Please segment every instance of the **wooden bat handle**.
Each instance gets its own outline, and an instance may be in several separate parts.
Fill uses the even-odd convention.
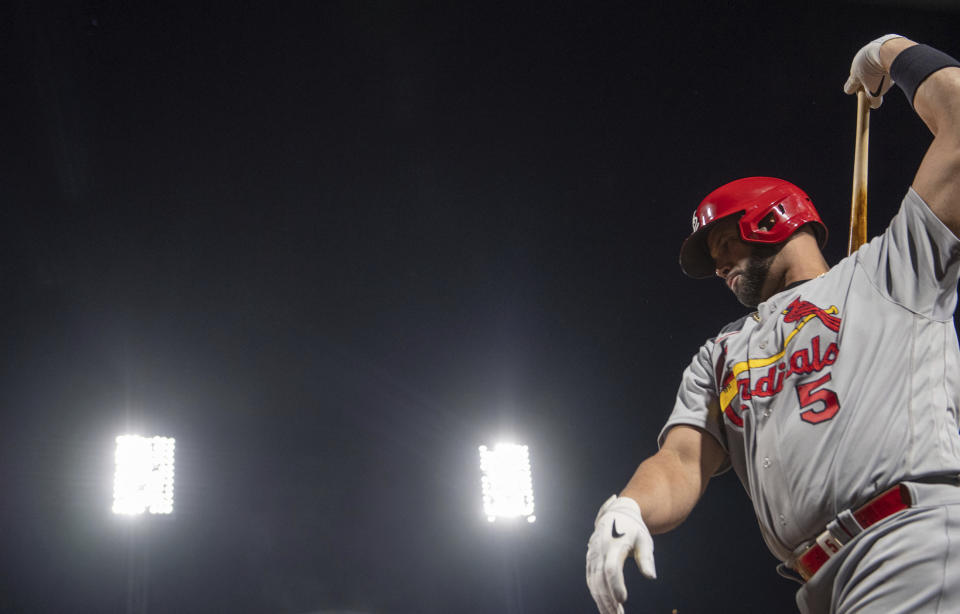
[[[850,229],[847,254],[852,254],[867,241],[867,187],[868,165],[869,123],[870,105],[862,89],[857,95],[858,100],[852,198],[851,208]]]

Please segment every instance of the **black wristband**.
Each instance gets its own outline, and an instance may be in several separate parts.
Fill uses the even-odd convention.
[[[890,67],[890,76],[894,81],[904,92],[910,105],[912,106],[916,91],[926,78],[935,72],[946,67],[960,67],[960,62],[949,55],[926,45],[920,44],[907,48],[897,55]]]

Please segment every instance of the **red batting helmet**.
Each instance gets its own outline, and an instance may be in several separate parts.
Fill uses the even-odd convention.
[[[710,277],[715,271],[715,264],[707,246],[707,237],[709,230],[716,221],[732,215],[741,215],[738,225],[740,236],[745,242],[765,244],[776,244],[787,240],[798,228],[807,223],[811,223],[821,249],[827,240],[827,230],[807,194],[791,183],[780,179],[767,177],[747,177],[728,183],[711,192],[697,207],[692,220],[693,232],[683,243],[680,255],[680,266],[686,274],[695,278]]]

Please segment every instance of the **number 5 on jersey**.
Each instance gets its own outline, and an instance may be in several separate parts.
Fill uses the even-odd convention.
[[[828,373],[813,381],[797,385],[796,389],[801,409],[808,408],[800,414],[801,418],[808,423],[817,424],[832,419],[840,408],[838,397],[834,391],[826,388],[817,389],[831,380],[831,374]],[[819,408],[813,407],[822,402],[824,407]]]

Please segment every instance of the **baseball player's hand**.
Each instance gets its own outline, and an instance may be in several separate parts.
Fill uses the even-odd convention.
[[[623,573],[623,568],[626,557],[631,552],[642,574],[651,580],[656,577],[653,553],[653,540],[642,518],[639,507],[633,499],[613,495],[601,507],[595,521],[595,529],[589,540],[586,561],[586,577],[588,586],[601,614],[622,614],[627,595]]]
[[[894,38],[902,38],[896,34],[888,34],[869,43],[860,49],[853,58],[850,70],[850,75],[844,86],[844,91],[848,94],[853,94],[862,89],[870,103],[871,108],[876,109],[882,104],[883,96],[894,83],[880,61],[880,47],[887,41]]]

